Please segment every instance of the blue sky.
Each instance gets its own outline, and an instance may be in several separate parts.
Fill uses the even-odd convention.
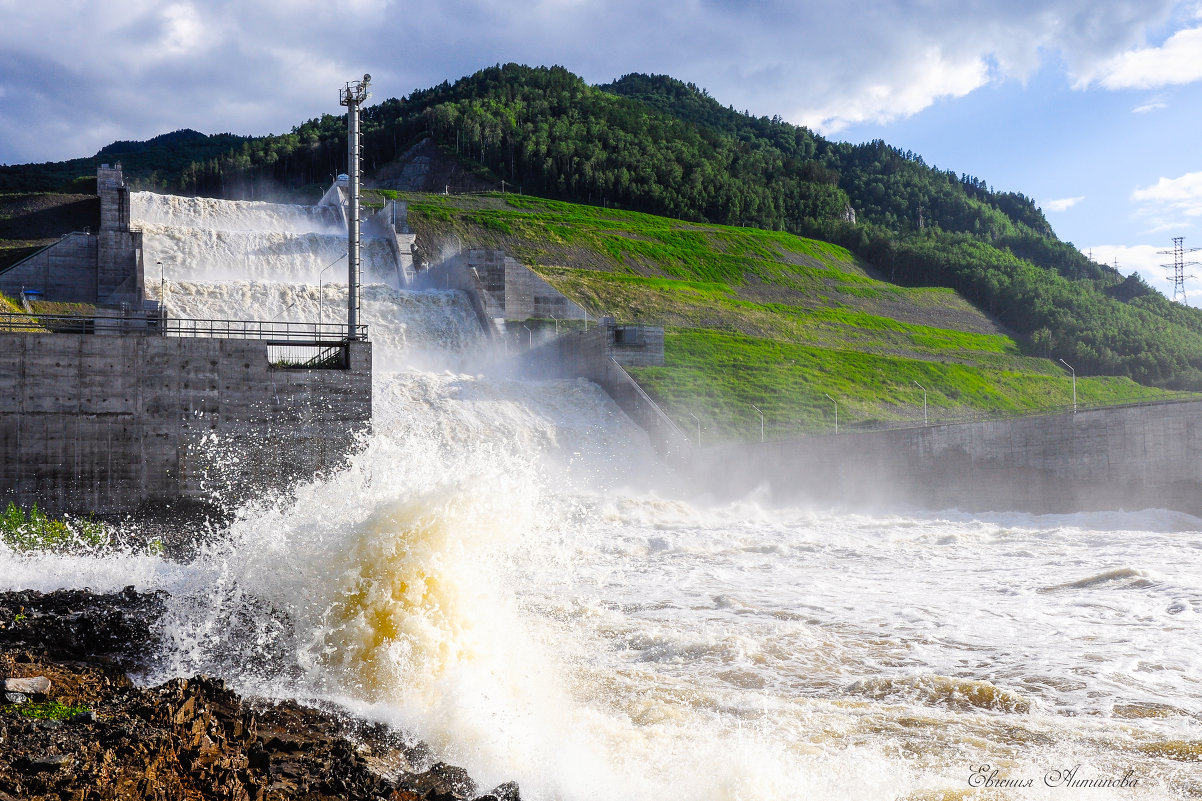
[[[180,128],[247,134],[279,132],[320,113],[338,113],[337,91],[344,82],[370,71],[375,98],[398,97],[498,62],[562,65],[597,84],[631,72],[665,73],[705,88],[723,104],[809,126],[831,138],[858,142],[877,138],[920,154],[928,164],[980,177],[996,188],[1024,193],[1038,202],[1059,235],[1126,272],[1137,268],[1155,287],[1172,289],[1159,265],[1174,235],[1202,247],[1202,157],[1196,143],[1202,109],[1202,0],[872,0],[861,4],[832,0],[546,0],[443,0],[433,3],[410,0],[153,0],[0,0],[0,164],[86,157],[115,139],[142,139]],[[1188,285],[1202,304],[1202,278]]]

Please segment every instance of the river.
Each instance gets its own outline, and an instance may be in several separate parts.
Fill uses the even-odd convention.
[[[98,556],[22,556],[0,549],[0,584],[46,590],[62,587],[165,589],[171,594],[161,657],[145,682],[201,672],[219,673],[241,692],[333,703],[409,732],[488,786],[516,779],[525,799],[1052,799],[1173,799],[1202,796],[1202,520],[1164,510],[1066,515],[779,507],[754,494],[734,502],[712,502],[658,461],[644,436],[595,385],[582,381],[526,382],[505,374],[502,359],[482,341],[466,300],[456,292],[416,292],[375,282],[364,287],[363,316],[375,345],[374,432],[346,468],[299,486],[294,495],[247,505],[185,563],[131,550]],[[337,254],[337,233],[322,217],[260,204],[169,199],[138,193],[133,212],[146,229],[146,264],[163,263],[168,306],[178,315],[311,321],[345,304],[345,284],[318,284],[319,273]]]

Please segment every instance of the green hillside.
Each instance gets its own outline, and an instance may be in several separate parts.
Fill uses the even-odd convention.
[[[872,270],[845,248],[781,232],[689,222],[644,214],[513,195],[446,196],[385,193],[409,203],[409,220],[426,252],[437,253],[462,241],[509,252],[594,314],[665,325],[666,367],[630,371],[684,429],[694,430],[693,414],[701,421],[709,441],[758,437],[762,409],[768,436],[832,429],[837,400],[842,429],[921,423],[924,386],[931,422],[1063,409],[1072,404],[1072,383],[1066,372],[1048,359],[1025,356],[1015,340],[951,289],[899,287],[873,277]],[[1080,404],[1109,404],[1167,397],[1171,394],[1118,377],[1080,377],[1077,386]]]
[[[877,141],[859,145],[832,141],[778,118],[754,117],[723,106],[700,88],[664,76],[628,75],[606,86],[591,86],[562,68],[535,68],[506,64],[364,109],[362,149],[366,176],[395,175],[412,147],[425,141],[473,185],[490,184],[541,197],[656,214],[698,224],[744,226],[811,237],[844,246],[883,279],[900,286],[950,288],[1005,326],[1023,351],[1067,360],[1083,374],[1126,376],[1147,385],[1202,390],[1202,311],[1171,302],[1139,280],[1089,260],[1069,243],[1059,241],[1036,204],[1019,192],[992,188],[982,179],[927,165],[921,156]],[[316,190],[346,168],[345,118],[326,114],[278,136],[250,138],[180,131],[143,142],[114,143],[89,160],[0,168],[0,191],[62,191],[101,160],[121,160],[134,185],[236,198],[316,198]]]

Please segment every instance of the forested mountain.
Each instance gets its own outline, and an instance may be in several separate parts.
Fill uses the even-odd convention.
[[[1017,333],[1034,353],[1066,359],[1082,372],[1130,376],[1145,383],[1202,389],[1202,312],[1172,303],[1136,278],[1126,279],[1057,239],[1037,206],[1022,194],[995,191],[980,179],[930,167],[918,156],[877,141],[859,145],[834,142],[776,118],[754,117],[721,105],[701,89],[664,76],[628,75],[606,86],[593,87],[564,69],[505,65],[366,108],[362,114],[364,166],[369,176],[427,136],[486,181],[530,194],[701,221],[796,232],[846,245],[873,266],[883,278],[900,284],[952,286]],[[120,160],[135,183],[174,192],[249,197],[266,184],[295,188],[325,185],[346,167],[345,118],[328,115],[300,124],[288,134],[258,138],[208,137],[185,130],[143,143],[116,143],[90,160],[0,168],[0,191],[59,190],[102,160]]]

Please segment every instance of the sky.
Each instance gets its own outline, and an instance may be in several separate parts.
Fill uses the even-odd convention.
[[[338,89],[370,72],[374,99],[397,98],[497,63],[559,64],[597,85],[632,72],[667,74],[704,88],[722,104],[807,126],[831,139],[858,142],[876,139],[919,154],[929,164],[980,178],[996,189],[1019,192],[1035,199],[1060,237],[1126,274],[1134,270],[1171,297],[1174,291],[1165,268],[1173,237],[1185,237],[1185,247],[1202,246],[1202,153],[1197,145],[1202,112],[1202,0],[865,0],[526,0],[516,3],[497,0],[208,0],[204,2],[149,0],[0,0],[0,164],[19,164],[90,156],[115,139],[139,140],[182,128],[249,135],[280,133],[323,113],[340,113]],[[1202,265],[1185,285],[1192,305],[1202,305]]]

